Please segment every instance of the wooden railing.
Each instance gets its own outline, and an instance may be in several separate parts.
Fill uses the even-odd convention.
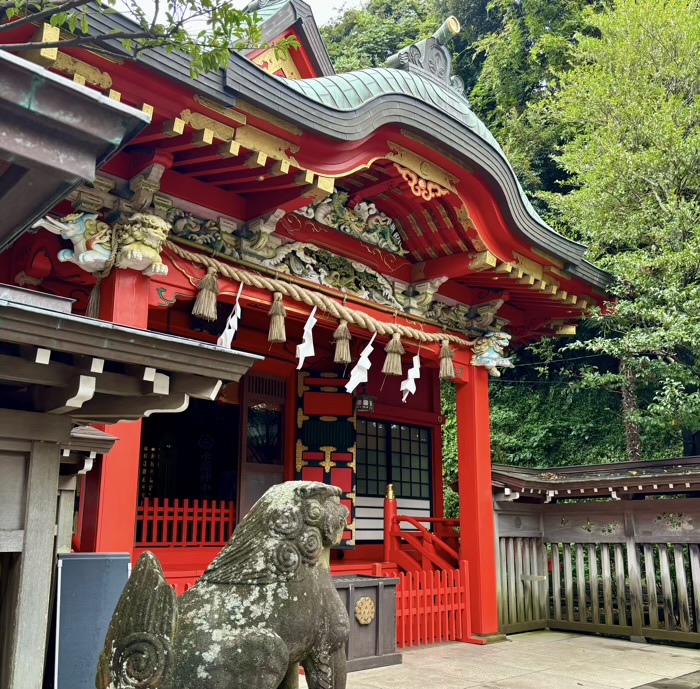
[[[467,564],[464,560],[457,569],[400,573],[397,589],[397,645],[402,648],[448,641],[467,641],[478,643],[482,640],[474,640],[471,634],[468,573]]]
[[[549,505],[501,505],[497,511],[497,529],[499,534],[498,581],[499,620],[502,632],[512,632],[546,628],[628,636],[633,638],[700,643],[700,548],[696,531],[700,522],[700,499],[680,499]]]
[[[550,626],[565,629],[604,632],[612,629],[629,636],[672,641],[700,643],[700,549],[697,544],[665,543],[633,545],[630,550],[618,543],[609,544],[551,543],[549,547],[552,565],[552,610]]]
[[[135,545],[139,547],[173,547],[224,546],[232,535],[235,524],[235,510],[233,501],[182,500],[172,499],[145,498],[137,510],[136,535]]]
[[[477,639],[472,636],[468,563],[459,557],[459,544],[457,531],[458,520],[402,516],[398,514],[396,500],[388,497],[384,503],[384,553],[386,562],[395,563],[399,567],[397,593],[397,645],[401,647],[450,641],[460,641],[477,644],[485,643],[484,639]]]
[[[407,571],[426,571],[434,568],[440,570],[452,570],[459,566],[459,553],[433,532],[429,531],[421,522],[432,524],[435,531],[438,527],[446,527],[450,523],[456,521],[436,518],[419,518],[397,515],[392,518],[390,561],[394,561]],[[402,524],[410,525],[413,529],[409,530],[401,529]]]

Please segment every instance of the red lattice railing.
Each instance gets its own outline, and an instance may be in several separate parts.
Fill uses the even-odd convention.
[[[449,570],[458,567],[459,557],[457,550],[440,537],[438,533],[453,536],[454,545],[459,548],[453,526],[456,520],[451,520],[435,518],[419,518],[397,515],[391,518],[389,533],[391,537],[389,555],[390,561],[395,561],[403,568],[409,571],[429,570],[435,568],[442,570]],[[434,529],[435,533],[428,530],[421,522],[429,524]],[[407,524],[412,530],[401,530],[401,524]]]
[[[232,535],[235,524],[235,510],[233,501],[183,500],[173,499],[143,498],[143,504],[137,508],[136,537],[135,545],[139,547],[151,547],[224,546]]]
[[[400,573],[397,589],[397,645],[401,648],[450,641],[471,641],[471,634],[467,562],[462,561],[460,568],[443,570]]]

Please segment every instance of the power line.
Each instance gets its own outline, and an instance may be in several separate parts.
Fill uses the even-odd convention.
[[[594,358],[604,356],[611,356],[606,354],[593,354],[577,357],[573,357],[556,361],[547,362],[547,361],[528,363],[517,364],[513,366],[513,368],[520,367],[531,366],[535,366],[545,364],[545,365],[549,364],[564,363],[571,361]]]

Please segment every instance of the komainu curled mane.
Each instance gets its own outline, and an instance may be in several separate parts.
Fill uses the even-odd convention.
[[[96,683],[97,689],[297,689],[300,664],[304,667],[309,689],[346,689],[345,645],[349,632],[349,622],[345,608],[335,590],[329,571],[329,548],[340,540],[347,521],[348,511],[339,501],[340,489],[319,483],[290,482],[271,487],[238,526],[232,537],[195,586],[177,599],[165,580],[157,559],[150,553],[142,554],[115,610],[99,662]]]

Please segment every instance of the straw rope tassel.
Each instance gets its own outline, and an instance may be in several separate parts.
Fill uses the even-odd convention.
[[[439,377],[443,380],[452,380],[455,376],[455,369],[453,361],[454,355],[454,351],[450,348],[447,340],[446,339],[442,341],[439,355],[440,365]]]
[[[401,324],[380,321],[361,311],[346,307],[331,297],[313,290],[308,290],[294,283],[248,271],[220,261],[210,256],[189,251],[167,239],[163,245],[166,250],[166,255],[174,255],[198,265],[215,268],[219,274],[235,282],[241,282],[252,287],[273,292],[278,291],[288,298],[301,303],[319,308],[329,316],[339,320],[344,319],[350,324],[373,334],[385,337],[397,333],[402,337],[421,343],[438,343],[445,339],[459,347],[471,347],[474,342],[452,333],[429,333]]]
[[[339,325],[335,331],[333,336],[333,340],[335,344],[334,362],[340,364],[349,364],[351,360],[350,344],[351,336],[347,321],[345,320],[341,320]]]
[[[398,376],[402,375],[402,362],[401,358],[405,351],[401,343],[399,333],[394,333],[384,350],[387,355],[381,372],[386,375]]]
[[[192,311],[192,315],[198,318],[212,322],[217,320],[217,298],[220,291],[216,269],[211,266],[207,268],[207,273],[199,282],[197,286],[198,293]]]
[[[268,313],[270,317],[270,323],[268,337],[270,343],[286,343],[286,333],[285,324],[286,310],[283,301],[283,295],[279,292],[274,292],[273,301],[270,309]]]

